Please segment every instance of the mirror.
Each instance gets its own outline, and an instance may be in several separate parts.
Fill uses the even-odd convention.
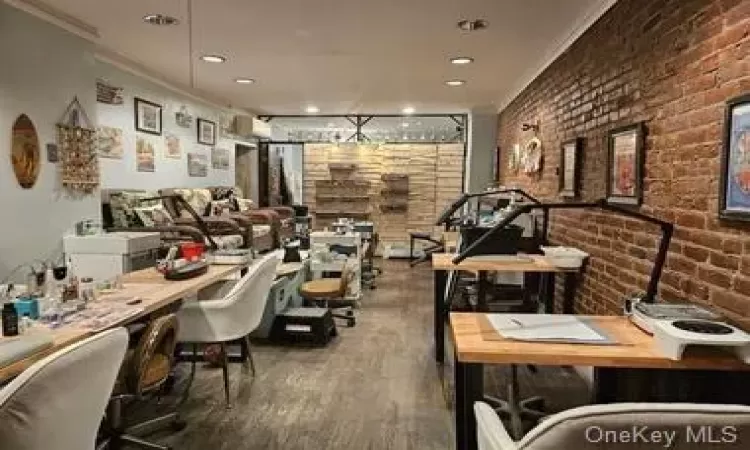
[[[12,133],[12,142],[11,157],[13,169],[17,179],[22,188],[27,189],[31,189],[37,180],[39,174],[41,161],[40,154],[39,142],[36,130],[28,115],[22,114],[16,120],[13,126]]]

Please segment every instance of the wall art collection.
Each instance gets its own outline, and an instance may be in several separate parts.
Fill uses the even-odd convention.
[[[750,220],[750,94],[731,99],[726,103],[723,145],[721,160],[721,170],[719,200],[719,217],[723,219]]]

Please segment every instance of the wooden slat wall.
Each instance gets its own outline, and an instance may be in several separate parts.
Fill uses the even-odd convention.
[[[370,181],[370,219],[374,222],[382,243],[408,243],[408,231],[438,231],[433,225],[437,216],[448,203],[456,199],[462,191],[462,180],[464,149],[463,144],[393,144],[371,145],[349,144],[306,144],[304,156],[304,182],[305,202],[312,211],[316,211],[315,181],[330,179],[328,163],[350,163],[358,165],[351,178]],[[405,174],[409,176],[409,198],[408,211],[401,213],[381,213],[379,206],[382,199],[380,192],[386,186],[380,176],[387,173]],[[327,224],[316,219],[312,225],[316,230]]]

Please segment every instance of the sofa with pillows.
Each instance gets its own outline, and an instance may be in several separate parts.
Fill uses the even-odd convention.
[[[170,212],[166,202],[159,200],[143,200],[163,195],[162,192],[139,190],[102,190],[102,211],[104,228],[109,231],[129,231],[160,232],[163,240],[167,245],[186,241],[201,242],[209,244],[205,234],[194,220],[186,220]],[[224,217],[211,217],[204,220],[209,234],[218,247],[227,249],[236,248],[254,248],[252,224],[247,224],[248,228],[243,228],[234,220]]]

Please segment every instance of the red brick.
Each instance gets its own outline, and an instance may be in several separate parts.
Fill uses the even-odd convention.
[[[601,199],[606,191],[604,176],[607,166],[607,134],[613,127],[646,120],[647,130],[643,212],[676,223],[661,291],[667,298],[701,302],[714,300],[718,308],[739,317],[750,307],[750,294],[744,295],[750,275],[750,226],[718,220],[717,215],[724,104],[727,99],[750,91],[750,0],[678,1],[620,0],[502,111],[499,118],[498,139],[501,150],[526,142],[530,135],[521,131],[521,124],[539,120],[548,163],[539,177],[511,172],[502,164],[501,184],[519,186],[542,198],[556,197],[558,149],[563,141],[578,137],[586,139],[586,147],[581,200]],[[589,250],[593,261],[583,279],[578,310],[582,312],[619,313],[619,294],[641,285],[651,269],[658,231],[654,226],[613,213],[561,211],[552,216],[565,219],[553,223],[552,231],[556,241]]]
[[[738,270],[740,265],[740,260],[738,257],[717,252],[712,252],[710,258],[709,262],[713,265],[721,268],[733,270]]]
[[[749,310],[748,305],[747,298],[732,292],[720,289],[712,290],[710,298],[711,303],[715,305],[728,310],[736,314],[747,315]]]
[[[708,259],[710,252],[708,249],[703,248],[688,244],[683,245],[682,254],[691,259],[698,262],[704,262]]]
[[[711,285],[727,289],[731,288],[731,276],[727,271],[708,267],[702,267],[704,266],[698,268],[698,279],[699,279]]]
[[[745,277],[741,276],[736,276],[733,281],[733,290],[746,296],[750,296],[750,278]]]

